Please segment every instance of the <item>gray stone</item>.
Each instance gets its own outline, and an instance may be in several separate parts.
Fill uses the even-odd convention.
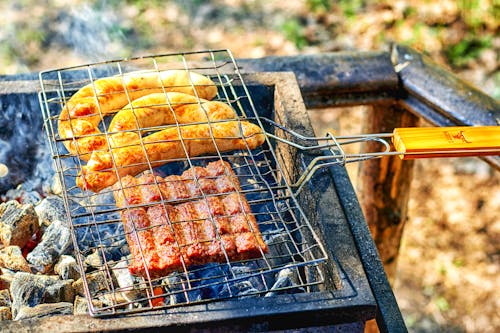
[[[0,321],[11,320],[12,318],[11,308],[9,307],[4,306],[0,306]]]
[[[0,306],[5,306],[10,307],[12,302],[11,301],[10,293],[8,289],[3,289],[5,290],[0,290]]]
[[[13,316],[16,317],[19,310],[24,306],[34,307],[39,304],[44,303],[73,302],[75,294],[72,286],[73,280],[60,280],[58,276],[41,275],[37,275],[21,272],[15,273],[15,275],[10,287],[10,291],[12,299],[12,308]]]
[[[72,256],[66,255],[62,255],[59,259],[54,268],[55,273],[59,275],[63,279],[71,279],[76,280],[80,278],[80,270],[75,258]]]
[[[108,281],[108,275],[103,271],[97,271],[90,273],[86,274],[86,278],[88,286],[89,291],[92,296],[94,296],[100,291],[107,290],[109,285],[112,283]],[[81,296],[85,296],[84,286],[84,282],[82,278],[81,278],[73,282],[73,288],[77,294]]]
[[[16,271],[20,271],[31,272],[31,270],[28,263],[22,254],[22,251],[19,246],[8,246],[0,250],[0,265],[11,270]]]
[[[16,201],[12,200],[5,203],[0,204],[0,240],[4,246],[15,245],[19,246],[22,249],[32,237],[39,229],[38,217],[32,204],[25,204],[21,205]]]
[[[66,315],[73,314],[73,304],[66,302],[60,302],[58,303],[50,303],[40,304],[36,306],[32,307],[26,306],[22,306],[17,313],[14,320],[19,320],[33,318],[39,318],[56,315]]]
[[[52,195],[43,199],[39,204],[35,206],[35,210],[38,216],[40,225],[43,227],[48,227],[54,220],[66,221],[67,217],[63,200],[60,196]]]
[[[50,271],[61,255],[68,253],[72,248],[71,234],[69,226],[66,222],[59,220],[55,220],[46,230],[42,237],[41,242],[28,254],[27,259],[30,264],[37,270],[43,273]]]

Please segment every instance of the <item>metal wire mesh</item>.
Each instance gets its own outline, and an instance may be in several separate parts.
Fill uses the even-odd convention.
[[[105,315],[134,312],[240,297],[269,296],[280,293],[309,292],[317,290],[324,281],[322,266],[327,256],[284,176],[282,168],[278,163],[269,138],[259,147],[251,149],[241,135],[230,139],[243,139],[244,147],[229,151],[219,150],[219,143],[212,133],[212,126],[228,120],[208,120],[211,136],[203,142],[215,148],[213,153],[196,156],[191,153],[188,140],[180,133],[186,125],[176,120],[174,124],[139,127],[128,132],[140,134],[139,144],[145,157],[140,163],[146,174],[161,175],[149,184],[160,196],[150,201],[128,202],[117,206],[114,194],[128,190],[119,176],[114,187],[107,187],[98,193],[82,190],[76,183],[86,165],[85,156],[69,153],[65,146],[71,139],[78,146],[77,137],[66,138],[57,130],[61,111],[74,93],[86,85],[93,87],[98,78],[115,76],[124,77],[138,70],[153,73],[172,69],[198,73],[211,78],[218,90],[214,100],[229,104],[236,112],[235,120],[241,129],[243,120],[262,126],[262,123],[233,57],[225,50],[162,55],[105,62],[55,70],[40,73],[41,92],[40,101],[51,150],[62,187],[62,192],[71,227],[76,257],[82,272],[83,284],[91,315]],[[248,204],[249,212],[241,211],[246,220],[255,219],[259,230],[250,230],[257,237],[262,237],[268,248],[267,252],[261,246],[252,258],[232,258],[222,245],[223,259],[192,265],[186,265],[187,259],[181,256],[182,265],[169,274],[158,276],[150,274],[147,262],[146,244],[139,243],[140,252],[132,253],[130,238],[139,239],[144,232],[157,233],[159,227],[154,225],[142,226],[133,225],[132,230],[124,228],[123,213],[160,205],[166,211],[170,206],[198,200],[208,205],[211,197],[225,197],[232,193],[238,194],[238,205]],[[185,198],[167,199],[161,190],[162,182],[171,175],[180,175],[218,161],[228,162],[231,170],[226,170],[223,175],[233,177],[233,186],[230,192],[206,193],[201,182],[205,180],[193,173],[191,177],[183,180],[193,183],[199,194]],[[146,152],[145,138],[152,133],[172,128],[176,129],[183,156],[162,161],[151,160]],[[97,95],[100,134],[92,134],[87,137],[105,137],[107,144],[103,152],[109,153],[113,162],[109,170],[120,176],[110,141],[115,133],[108,131],[111,116],[116,115],[120,110],[103,113]],[[182,220],[179,224],[192,224],[199,220],[209,220],[216,237],[206,242],[221,241],[221,231],[216,222],[219,217],[210,213],[208,217]],[[133,261],[142,263],[143,275],[129,275],[130,266]],[[168,221],[168,227],[175,228],[175,221]],[[129,91],[125,90],[128,102],[132,102]],[[198,105],[203,101],[196,94]],[[164,94],[168,87],[160,86]]]

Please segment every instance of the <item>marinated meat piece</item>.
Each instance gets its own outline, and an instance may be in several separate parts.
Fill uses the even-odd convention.
[[[149,228],[149,221],[145,209],[141,208],[124,210],[121,214],[124,224],[124,229],[126,233],[126,237],[132,256],[132,261],[129,267],[130,273],[142,275],[148,269],[152,275],[157,271],[163,271],[163,268],[160,263],[160,259],[157,253],[155,241]]]
[[[180,176],[170,176],[163,178],[149,174],[144,174],[138,177],[126,176],[121,181],[122,188],[114,192],[117,206],[124,209],[121,214],[127,235],[127,239],[133,259],[129,269],[135,275],[155,277],[163,276],[172,271],[210,262],[220,262],[251,259],[260,257],[267,252],[267,246],[263,241],[256,221],[244,196],[238,192],[240,186],[236,176],[227,162],[217,161],[208,164],[206,168],[196,167],[187,170]]]
[[[164,197],[164,199],[168,201],[173,200],[181,199],[190,197],[189,191],[186,187],[185,182],[180,176],[172,175],[167,177],[161,182],[159,184],[161,192]]]

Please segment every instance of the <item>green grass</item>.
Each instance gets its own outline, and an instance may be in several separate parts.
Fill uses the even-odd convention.
[[[463,67],[467,65],[470,61],[477,59],[481,52],[484,50],[492,47],[492,37],[487,35],[483,36],[478,36],[474,34],[469,34],[463,39],[455,44],[450,45],[445,49],[445,53],[449,62],[456,67]]]
[[[297,18],[288,19],[282,24],[281,29],[286,39],[294,43],[296,47],[300,50],[304,48],[308,44],[304,32],[304,27]]]

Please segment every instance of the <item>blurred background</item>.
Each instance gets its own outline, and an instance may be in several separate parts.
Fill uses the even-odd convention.
[[[410,1],[334,0],[178,0],[174,1],[146,0],[99,0],[91,1],[69,0],[20,0],[14,1],[0,1],[0,75],[18,74],[125,57],[183,51],[229,48],[236,58],[246,58],[344,51],[388,50],[391,43],[408,45],[429,56],[435,61],[496,99],[500,99],[500,2],[496,0],[414,0]],[[499,332],[500,325],[500,176],[485,163],[474,157],[417,161],[412,187],[408,220],[404,233],[394,291],[410,332]],[[309,110],[317,134],[331,128],[341,135],[360,133],[364,107]],[[351,164],[349,171],[355,184],[357,167]]]

